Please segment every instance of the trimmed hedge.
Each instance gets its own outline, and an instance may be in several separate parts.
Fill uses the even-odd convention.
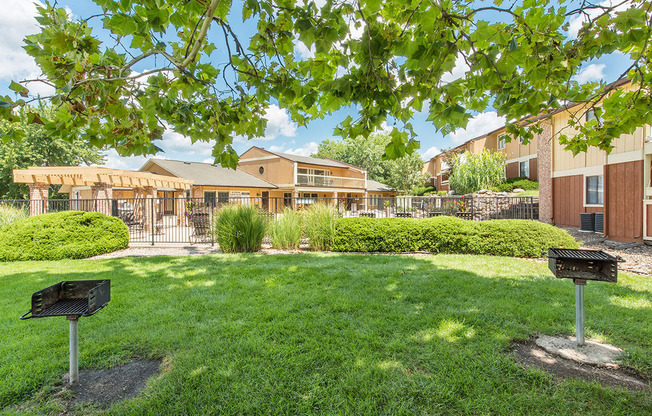
[[[540,257],[542,252],[552,247],[577,248],[578,244],[567,232],[550,225],[530,220],[494,220],[478,222],[443,216],[428,219],[374,218],[344,218],[337,221],[334,244],[331,250],[341,252],[402,252],[425,251],[435,253],[485,254],[520,257]]]
[[[0,231],[0,261],[44,260],[75,259],[86,258],[126,248],[129,242],[129,232],[127,227],[120,219],[93,212],[68,211],[39,215],[13,223]]]
[[[529,179],[521,177],[517,177],[508,179],[504,182],[496,186],[489,188],[492,190],[498,192],[510,192],[517,188],[520,188],[526,191],[529,190],[539,190],[539,183],[535,181],[530,181]]]

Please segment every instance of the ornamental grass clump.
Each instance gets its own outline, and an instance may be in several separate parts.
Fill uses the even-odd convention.
[[[16,207],[3,205],[4,206],[0,206],[0,229],[3,229],[7,226],[18,221],[26,219],[29,216],[27,210]]]
[[[334,242],[335,234],[336,217],[337,213],[334,207],[329,204],[317,203],[308,208],[305,212],[304,217],[304,227],[306,236],[307,236],[310,249],[314,251],[319,251],[330,250]]]
[[[450,187],[455,190],[458,194],[467,194],[499,185],[505,180],[505,167],[504,163],[505,159],[503,153],[499,152],[491,152],[486,149],[476,155],[468,152],[452,155],[452,173],[449,179]]]
[[[219,245],[221,250],[228,253],[247,252],[255,252],[261,249],[263,239],[267,229],[267,221],[263,216],[257,207],[250,205],[233,205],[224,206],[217,214],[214,220],[213,227],[214,236]]]
[[[290,209],[285,209],[276,221],[272,222],[269,227],[269,234],[272,247],[278,249],[286,249],[284,250],[298,249],[302,234],[302,218],[301,214]]]

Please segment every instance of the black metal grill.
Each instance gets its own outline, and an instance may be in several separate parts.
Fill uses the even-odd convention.
[[[22,316],[21,319],[28,319],[27,315],[31,312],[30,318],[38,318],[56,316],[88,316],[92,315],[105,306],[110,301],[110,280],[88,280],[84,281],[64,281],[51,286],[36,292],[32,296],[32,306],[31,310]]]
[[[612,256],[604,252],[595,250],[563,249],[557,249],[551,248],[548,250],[549,268],[557,278],[567,278],[583,280],[589,280],[604,281],[617,283],[617,264],[622,258]]]

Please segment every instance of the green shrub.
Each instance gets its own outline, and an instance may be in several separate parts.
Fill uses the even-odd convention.
[[[496,186],[504,181],[505,175],[504,154],[500,152],[491,152],[485,149],[479,153],[475,154],[468,152],[460,153],[452,155],[452,173],[449,178],[450,187],[460,194],[465,194],[474,192],[494,186]]]
[[[302,218],[300,213],[290,209],[285,209],[278,219],[270,224],[269,231],[272,247],[279,249],[297,249],[300,243],[302,232]]]
[[[524,190],[538,190],[539,186],[538,182],[534,181],[530,181],[529,179],[521,177],[507,179],[505,182],[490,188],[492,190],[498,192],[510,192],[514,190],[512,189],[520,188]]]
[[[68,211],[34,216],[9,225],[0,231],[0,261],[37,260],[56,260],[68,258],[74,259],[85,258],[126,248],[129,242],[129,232],[127,227],[120,219],[93,212]]]
[[[437,194],[439,196],[444,196],[448,194],[448,191],[442,190],[441,191],[437,191],[436,195]]]
[[[311,206],[305,211],[304,218],[304,227],[306,236],[308,237],[310,249],[318,251],[329,250],[332,246],[335,234],[336,214],[336,210],[329,204],[318,203]]]
[[[214,220],[213,227],[214,236],[222,251],[227,253],[246,252],[255,252],[260,250],[267,227],[267,220],[261,213],[258,208],[252,205],[236,205],[234,204],[225,206],[219,210]]]
[[[550,225],[531,220],[495,220],[478,222],[465,220],[459,218],[442,216],[428,219],[368,218],[347,218],[337,220],[336,231],[332,250],[342,252],[400,252],[423,251],[435,253],[453,253],[486,254],[521,257],[538,257],[550,247],[577,248],[578,244],[567,232]]]
[[[435,187],[430,185],[428,186],[415,186],[410,190],[410,194],[416,196],[424,196],[432,193],[436,191]]]
[[[10,224],[28,218],[28,214],[27,210],[11,206],[4,205],[0,205],[0,229],[4,228]]]

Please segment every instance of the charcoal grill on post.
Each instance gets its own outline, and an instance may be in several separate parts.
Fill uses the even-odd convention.
[[[110,300],[110,280],[84,280],[82,281],[64,281],[36,292],[32,295],[30,311],[22,315],[20,319],[40,318],[58,316],[65,316],[69,321],[69,340],[70,358],[69,379],[70,383],[78,382],[78,319],[83,316],[91,316],[101,309],[105,307]]]
[[[585,342],[584,335],[584,290],[587,280],[602,281],[616,283],[617,281],[618,262],[625,261],[619,256],[615,257],[601,251],[593,250],[565,249],[558,249],[550,248],[547,255],[549,262],[549,268],[554,275],[558,278],[572,278],[576,289],[576,338],[578,346],[582,346]]]

